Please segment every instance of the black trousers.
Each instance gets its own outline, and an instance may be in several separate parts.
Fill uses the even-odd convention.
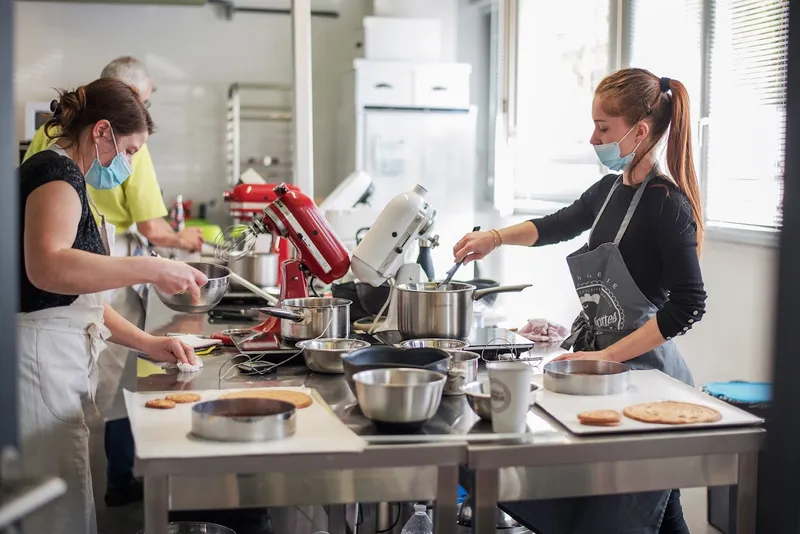
[[[680,490],[673,490],[667,503],[659,534],[691,534],[685,521],[680,500]]]

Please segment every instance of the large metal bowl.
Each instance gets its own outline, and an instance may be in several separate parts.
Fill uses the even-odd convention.
[[[214,308],[222,299],[227,292],[230,284],[230,271],[227,267],[217,264],[205,262],[187,262],[187,264],[204,273],[208,278],[208,283],[200,288],[200,302],[193,303],[191,294],[187,292],[172,295],[162,292],[156,285],[152,286],[156,294],[167,307],[174,311],[186,313],[204,313]]]
[[[492,421],[490,381],[478,381],[472,382],[464,386],[463,390],[470,408],[484,421]],[[540,389],[536,384],[531,384],[530,405],[534,405]]]
[[[235,531],[223,526],[215,524],[202,522],[172,522],[167,527],[167,534],[236,534]],[[137,534],[145,534],[144,529]]]
[[[343,339],[323,338],[301,341],[296,344],[298,348],[302,349],[305,362],[308,368],[314,372],[329,374],[344,374],[344,369],[342,359],[343,356],[355,350],[371,346],[369,342],[351,339]]]
[[[446,375],[422,369],[394,368],[392,369],[373,369],[356,373],[353,378],[356,384],[358,403],[364,415],[372,421],[380,431],[405,433],[414,431],[434,416],[441,402]]]
[[[451,357],[447,352],[437,349],[428,348],[412,349],[407,349],[396,347],[374,345],[366,348],[356,350],[342,357],[343,366],[347,383],[354,395],[358,395],[355,383],[353,379],[354,375],[359,372],[372,369],[405,368],[428,369],[446,376]]]
[[[630,387],[630,373],[631,369],[628,365],[616,362],[595,360],[560,360],[551,362],[544,366],[543,384],[545,389],[557,393],[573,395],[606,395],[623,393]]]

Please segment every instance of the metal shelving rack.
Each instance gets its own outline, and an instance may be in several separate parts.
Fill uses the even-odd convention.
[[[228,94],[226,137],[226,168],[228,184],[233,185],[238,183],[243,163],[259,171],[266,170],[269,175],[276,170],[281,172],[284,180],[290,180],[292,176],[294,148],[292,126],[294,119],[291,106],[292,90],[290,86],[274,84],[234,83],[229,87]],[[264,166],[253,162],[244,162],[242,154],[242,122],[284,123],[288,125],[283,146],[270,147],[271,151],[287,155],[275,165]],[[271,93],[269,96],[285,105],[270,105],[243,103],[243,91]]]

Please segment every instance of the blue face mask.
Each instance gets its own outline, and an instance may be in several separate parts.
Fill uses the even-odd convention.
[[[619,143],[635,128],[635,124],[620,140],[619,142],[615,142],[598,145],[593,145],[596,153],[602,164],[611,170],[616,172],[623,171],[631,162],[634,159],[636,150],[641,143],[637,144],[633,151],[624,157],[621,156]]]
[[[112,138],[117,154],[111,162],[108,167],[103,167],[99,161],[99,152],[95,141],[96,157],[85,176],[86,183],[95,189],[102,190],[110,190],[122,184],[131,175],[132,171],[131,166],[125,158],[123,154],[119,152],[114,135],[113,130],[111,130]]]

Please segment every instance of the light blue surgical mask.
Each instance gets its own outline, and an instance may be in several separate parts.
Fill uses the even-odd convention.
[[[111,129],[112,138],[117,154],[111,162],[108,167],[102,166],[99,161],[99,151],[95,141],[96,157],[85,176],[86,183],[95,189],[102,190],[110,190],[122,184],[132,174],[132,169],[129,163],[124,156],[118,149],[113,130]]]
[[[597,155],[602,164],[611,170],[616,172],[623,171],[631,162],[635,158],[635,153],[642,141],[635,146],[632,152],[621,158],[620,144],[635,127],[635,125],[617,142],[608,143],[594,146]]]

